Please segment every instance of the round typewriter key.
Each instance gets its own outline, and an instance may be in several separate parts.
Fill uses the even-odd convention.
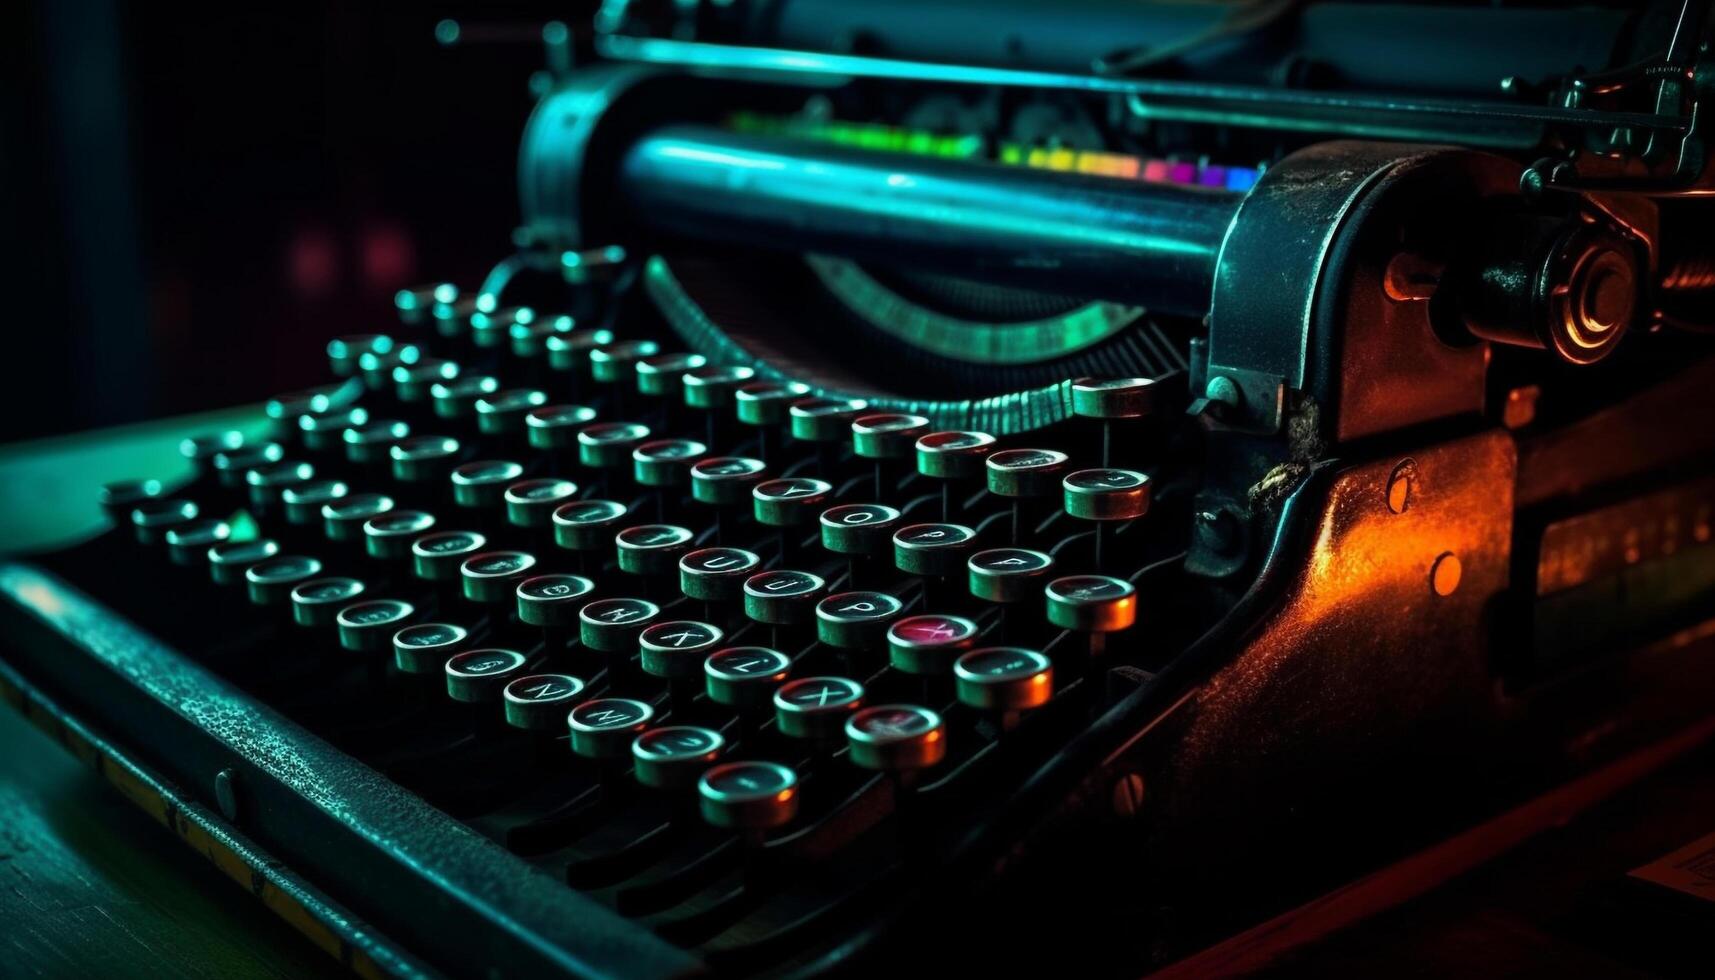
[[[817,397],[797,400],[789,406],[788,414],[792,436],[800,440],[821,443],[837,443],[849,437],[851,423],[868,408],[868,402],[862,399]]]
[[[334,625],[339,611],[363,593],[365,589],[364,582],[348,577],[328,577],[301,582],[290,590],[294,619],[299,625],[316,627]]]
[[[650,438],[650,428],[639,423],[627,422],[592,423],[578,431],[579,461],[584,465],[596,468],[611,469],[630,465],[633,450]]]
[[[525,468],[517,462],[503,460],[480,460],[456,466],[450,474],[455,502],[464,507],[471,508],[500,507],[504,501],[507,487],[522,478]]]
[[[865,688],[858,682],[847,678],[823,676],[790,681],[777,688],[773,696],[777,726],[783,734],[796,738],[829,739],[839,735],[847,718],[862,706]]]
[[[525,417],[525,426],[529,443],[532,447],[546,449],[568,448],[577,444],[577,431],[596,420],[597,414],[593,408],[579,405],[562,404],[541,406],[528,412]]]
[[[408,438],[388,448],[394,478],[406,483],[433,483],[447,478],[455,465],[461,448],[458,440],[446,436],[427,435]]]
[[[1127,520],[1144,516],[1150,504],[1150,479],[1144,474],[1126,469],[1079,469],[1063,479],[1065,511],[1073,517],[1096,521]]]
[[[664,575],[675,571],[680,558],[689,551],[695,533],[683,527],[663,524],[647,524],[624,528],[615,535],[619,568],[626,572],[639,575]]]
[[[396,395],[400,401],[410,405],[431,400],[433,385],[451,382],[459,376],[462,367],[456,362],[442,358],[424,357],[413,363],[396,365],[391,372]]]
[[[345,377],[353,375],[358,369],[358,358],[365,353],[385,353],[393,350],[394,342],[390,337],[380,334],[357,334],[338,337],[328,343],[327,352],[331,369],[336,376]]]
[[[762,460],[744,457],[711,457],[698,460],[690,468],[692,496],[698,501],[718,506],[734,506],[749,500],[754,486],[763,481],[767,466]]]
[[[883,504],[849,504],[832,507],[822,511],[819,518],[823,548],[836,553],[848,555],[868,555],[885,553],[891,546],[891,538],[901,519],[901,511]]]
[[[870,707],[858,711],[847,720],[845,727],[851,761],[860,767],[880,771],[901,772],[929,768],[943,760],[946,750],[945,730],[939,714],[920,706],[896,704]]]
[[[423,358],[423,349],[413,344],[401,344],[384,353],[366,352],[359,356],[358,364],[365,386],[372,391],[384,390],[391,384],[393,371],[402,366],[413,365]]]
[[[354,464],[361,465],[389,461],[392,447],[409,438],[411,429],[407,423],[399,420],[371,419],[363,424],[347,428],[341,433],[347,459]]]
[[[385,560],[403,560],[411,557],[411,545],[415,540],[431,531],[436,523],[435,517],[427,512],[412,510],[394,510],[365,521],[362,526],[366,551],[370,556]]]
[[[180,454],[191,463],[199,475],[207,471],[211,464],[213,456],[218,453],[235,451],[243,447],[246,441],[244,433],[238,430],[228,430],[219,432],[202,434],[182,439],[179,444]]]
[[[456,581],[461,579],[461,566],[466,559],[480,553],[487,545],[486,537],[476,532],[468,531],[443,531],[420,536],[411,543],[415,575],[429,581]]]
[[[576,551],[600,551],[613,541],[614,530],[627,516],[626,505],[610,500],[589,499],[565,504],[556,509],[552,515],[556,543],[565,548]]]
[[[704,662],[709,653],[718,647],[724,635],[720,628],[707,623],[692,621],[672,621],[652,624],[639,633],[640,665],[645,673],[672,680],[701,677]]]
[[[783,654],[770,648],[749,646],[727,648],[708,655],[703,664],[706,691],[713,702],[742,710],[771,706],[774,692],[789,676],[792,661]]]
[[[470,317],[480,311],[479,297],[464,295],[449,303],[436,305],[432,308],[431,313],[436,332],[439,336],[452,340],[460,338],[466,331]]]
[[[478,399],[475,405],[475,409],[479,430],[485,434],[494,435],[503,435],[521,432],[529,412],[548,405],[548,397],[545,392],[535,389],[518,388],[501,391]]]
[[[478,554],[467,559],[461,566],[462,588],[465,597],[476,602],[489,604],[514,602],[517,587],[537,564],[535,556],[519,551],[497,551]]]
[[[245,488],[245,474],[253,468],[284,459],[284,449],[279,443],[267,442],[258,444],[247,445],[239,449],[216,453],[211,459],[210,465],[222,487],[235,490]]]
[[[650,340],[634,339],[614,342],[590,349],[588,353],[588,359],[594,379],[603,383],[628,382],[635,372],[634,365],[642,359],[660,353],[659,344]]]
[[[705,771],[697,782],[701,813],[706,821],[717,827],[737,831],[758,832],[778,827],[790,822],[798,812],[798,779],[793,769],[777,763],[748,761],[718,765]]]
[[[315,477],[315,467],[306,461],[281,460],[260,465],[246,471],[244,476],[251,504],[258,508],[266,509],[280,501],[284,490],[289,487],[305,485]]]
[[[685,485],[688,481],[688,475],[695,460],[707,453],[707,447],[701,442],[688,439],[667,439],[647,442],[636,447],[632,453],[634,479],[639,485],[647,487],[672,487]]]
[[[753,510],[755,519],[761,523],[775,527],[794,527],[811,523],[827,503],[833,491],[831,484],[818,479],[801,477],[770,480],[757,484],[752,489]]]
[[[277,605],[288,601],[295,587],[318,576],[322,570],[322,563],[313,557],[291,555],[267,558],[249,563],[244,571],[250,601],[260,605]]]
[[[816,603],[826,589],[826,583],[821,577],[806,571],[779,569],[754,574],[745,580],[743,587],[745,613],[751,620],[770,625],[792,625],[809,622],[813,616]]]
[[[873,413],[860,416],[851,423],[854,450],[858,456],[870,459],[903,459],[910,456],[917,440],[928,432],[931,424],[929,419],[920,415],[892,413]]]
[[[756,371],[748,366],[725,365],[721,366],[709,366],[684,372],[681,378],[684,402],[691,407],[701,409],[715,409],[724,407],[733,401],[738,388],[754,380]]]
[[[231,533],[230,525],[225,521],[212,518],[199,518],[168,529],[164,535],[170,558],[176,564],[184,566],[195,566],[205,561],[210,548],[227,540]]]
[[[1156,384],[1153,379],[1132,377],[1108,379],[1082,378],[1072,381],[1072,406],[1074,414],[1087,418],[1106,419],[1136,418],[1150,414],[1154,408]]]
[[[582,606],[578,613],[580,640],[585,647],[602,652],[629,655],[637,650],[637,640],[641,630],[660,616],[660,607],[646,600],[633,598],[612,598],[593,601]]]
[[[115,481],[102,485],[98,494],[99,504],[108,517],[116,522],[129,521],[131,511],[144,501],[160,497],[164,491],[164,487],[157,479]]]
[[[634,771],[639,782],[654,789],[673,790],[686,789],[696,784],[703,772],[717,761],[725,746],[725,740],[719,732],[704,727],[679,725],[650,729],[637,736],[632,744]]]
[[[988,488],[991,493],[1008,498],[1030,498],[1051,496],[1058,492],[1069,461],[1067,454],[1053,450],[1039,449],[1008,449],[991,453],[985,460]]]
[[[346,649],[359,652],[374,652],[390,648],[392,638],[415,611],[411,604],[399,600],[383,599],[355,603],[340,609],[335,618],[341,646]]]
[[[1049,659],[1037,651],[1016,647],[990,647],[973,650],[960,656],[954,664],[957,696],[961,703],[981,710],[1018,711],[1038,707],[1048,701],[1052,693],[1053,668]]]
[[[530,323],[536,319],[534,310],[528,307],[508,307],[489,312],[479,311],[471,316],[471,338],[474,346],[485,350],[500,346],[509,338],[511,327],[518,323]]]
[[[624,698],[600,698],[577,704],[565,718],[571,734],[571,745],[574,753],[587,758],[612,761],[628,758],[632,741],[647,728],[654,716],[654,709],[646,702]]]
[[[402,289],[395,294],[394,305],[403,323],[414,324],[422,323],[434,307],[456,301],[459,296],[458,288],[453,283],[437,283]]]
[[[433,400],[435,413],[438,417],[448,419],[466,418],[474,414],[477,400],[496,393],[500,390],[500,382],[496,377],[485,375],[462,375],[454,379],[433,383],[430,388],[430,395]]]
[[[394,501],[385,495],[374,493],[347,494],[323,505],[321,511],[326,536],[333,541],[355,541],[363,538],[363,526],[369,519],[388,513],[394,509]]]
[[[743,582],[761,567],[761,558],[754,553],[741,549],[726,547],[703,548],[688,553],[679,559],[680,589],[689,598],[710,602],[737,599],[743,595]]]
[[[995,443],[995,437],[986,433],[969,431],[944,431],[925,434],[916,441],[915,448],[918,471],[925,476],[941,479],[972,479],[984,473],[985,460]]]
[[[907,525],[896,531],[892,537],[895,565],[906,574],[925,576],[946,576],[958,573],[975,547],[976,530],[963,525],[939,523]]]
[[[546,527],[551,525],[553,511],[574,499],[578,489],[576,484],[568,480],[553,478],[527,480],[512,484],[506,488],[504,495],[509,523],[523,527]]]
[[[551,337],[571,334],[578,328],[575,321],[571,316],[535,317],[528,320],[514,320],[507,330],[513,356],[526,359],[544,356],[546,341]]]
[[[1130,627],[1136,620],[1136,590],[1130,583],[1123,579],[1099,575],[1073,575],[1052,580],[1046,587],[1047,617],[1051,623],[1065,629],[1094,633],[1119,631]]]
[[[900,600],[886,592],[852,591],[830,595],[817,604],[816,613],[819,640],[832,646],[844,649],[866,649],[880,646],[890,623],[904,609]]]
[[[298,416],[297,426],[304,445],[309,449],[317,451],[335,450],[340,447],[344,429],[365,424],[369,419],[369,411],[362,406],[354,405],[341,408],[332,408],[325,411],[308,413]]]
[[[340,500],[349,495],[349,487],[342,480],[319,478],[284,487],[280,492],[287,522],[295,526],[317,526],[323,521],[322,510],[324,505]]]
[[[469,703],[479,703],[497,700],[506,685],[523,674],[527,661],[522,653],[508,649],[486,648],[455,654],[446,660],[444,669],[448,694],[454,700]]]
[[[253,539],[246,541],[227,541],[210,546],[206,553],[210,566],[211,578],[219,585],[235,585],[245,581],[245,573],[251,565],[275,557],[279,552],[279,545],[271,539]]]
[[[544,627],[571,626],[577,621],[577,612],[585,597],[594,591],[595,586],[592,581],[581,576],[566,574],[551,574],[528,578],[518,584],[515,590],[519,619],[526,624]]]
[[[682,376],[687,372],[705,367],[708,361],[702,354],[680,352],[654,354],[638,359],[635,364],[636,381],[638,390],[645,395],[662,396],[676,393],[680,389]]]
[[[445,623],[423,623],[402,628],[393,634],[392,643],[396,665],[401,672],[420,675],[441,673],[447,660],[468,639],[468,632],[463,627]]]
[[[360,397],[364,387],[353,379],[340,383],[295,391],[276,396],[268,401],[265,406],[266,415],[274,421],[285,423],[305,414],[319,413],[351,405]]]
[[[580,328],[550,335],[543,342],[550,366],[553,370],[569,372],[576,370],[579,365],[587,360],[588,354],[593,349],[614,343],[614,335],[606,328]]]
[[[196,502],[181,499],[147,498],[137,503],[130,512],[130,518],[137,540],[144,544],[154,544],[162,540],[169,529],[185,525],[198,517],[199,511]]]
[[[973,596],[990,602],[1009,603],[1033,598],[1039,595],[1054,562],[1052,557],[1044,552],[1018,548],[1000,548],[979,551],[968,559],[969,587]]]
[[[753,426],[772,426],[781,424],[786,420],[790,404],[810,394],[809,386],[800,382],[790,381],[754,381],[738,387],[734,394],[737,416],[740,421]]]
[[[517,678],[509,682],[502,691],[506,722],[513,727],[534,731],[558,733],[564,729],[568,710],[585,689],[585,681],[573,676],[564,674],[535,674]]]
[[[940,676],[952,673],[954,662],[959,655],[973,648],[979,632],[977,625],[971,620],[963,617],[940,614],[913,615],[897,620],[889,628],[887,636],[892,666],[906,673],[923,676]]]

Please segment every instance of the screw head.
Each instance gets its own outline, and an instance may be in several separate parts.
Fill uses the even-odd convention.
[[[1453,594],[1459,586],[1462,576],[1462,564],[1456,555],[1451,552],[1444,552],[1434,560],[1431,571],[1431,585],[1436,595],[1444,597]]]
[[[1402,514],[1409,508],[1414,490],[1417,467],[1414,460],[1406,459],[1397,464],[1390,474],[1386,489],[1386,499],[1389,510],[1395,514]]]
[[[1114,783],[1112,804],[1115,814],[1123,818],[1132,819],[1141,814],[1145,800],[1145,781],[1140,773],[1128,773]]]

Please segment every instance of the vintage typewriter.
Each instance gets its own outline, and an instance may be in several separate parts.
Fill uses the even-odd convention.
[[[195,477],[94,485],[113,529],[74,547],[0,564],[5,697],[307,936],[363,975],[620,976],[939,970],[1113,974],[1235,971],[1433,886],[1707,738],[1715,722],[1715,350],[1715,186],[1707,157],[1715,66],[1704,4],[1540,6],[1408,4],[665,0],[604,5],[591,21],[548,24],[538,106],[521,140],[516,248],[486,279],[402,291],[395,321],[327,343],[327,384],[269,399],[250,432],[209,431],[182,442]]]

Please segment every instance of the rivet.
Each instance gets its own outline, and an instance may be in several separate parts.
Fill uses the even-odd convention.
[[[239,811],[237,789],[238,775],[235,770],[229,767],[219,771],[215,778],[215,790],[217,803],[221,813],[228,821],[237,822]]]
[[[1136,773],[1129,773],[1116,781],[1113,790],[1113,805],[1115,814],[1124,818],[1134,818],[1141,813],[1145,797],[1145,783],[1143,777]]]
[[[1443,553],[1436,558],[1431,568],[1431,584],[1435,593],[1440,596],[1448,596],[1458,589],[1462,576],[1462,565],[1457,556],[1450,551]]]
[[[1415,485],[1417,467],[1414,460],[1406,459],[1396,465],[1389,477],[1386,490],[1386,500],[1391,513],[1402,514],[1409,508]]]

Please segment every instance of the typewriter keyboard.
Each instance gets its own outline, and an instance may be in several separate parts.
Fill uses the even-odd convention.
[[[1079,380],[1066,388],[1073,417],[1050,428],[1008,438],[957,430],[674,349],[667,340],[530,312],[442,304],[388,335],[346,336],[327,346],[331,384],[269,400],[277,438],[258,443],[220,432],[183,443],[200,476],[170,493],[148,480],[104,487],[102,504],[137,540],[125,571],[171,587],[174,613],[138,609],[137,618],[232,682],[492,840],[711,962],[748,967],[779,960],[881,896],[880,883],[927,869],[981,807],[990,807],[1129,684],[1164,666],[1200,621],[1175,582],[1191,515],[1169,473],[1190,453],[1173,442],[1161,379]]]

